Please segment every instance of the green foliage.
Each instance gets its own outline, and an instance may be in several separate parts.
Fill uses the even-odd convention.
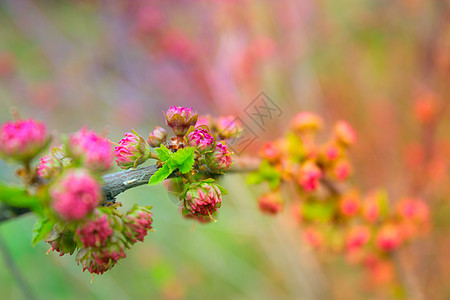
[[[302,207],[302,214],[305,219],[313,221],[319,221],[326,222],[330,221],[336,209],[334,204],[330,202],[305,202]]]
[[[259,170],[250,174],[247,178],[247,183],[250,184],[259,184],[263,182],[267,181],[269,185],[272,190],[278,187],[280,183],[281,179],[279,172],[272,166],[271,166],[267,160],[263,160],[261,163],[260,168]]]
[[[46,237],[51,231],[55,225],[55,221],[47,217],[40,217],[36,222],[33,228],[32,233],[32,243],[33,247],[40,241]]]
[[[195,162],[194,157],[195,152],[193,148],[189,147],[178,150],[176,153],[172,153],[168,148],[163,145],[160,146],[162,147],[154,149],[157,153],[160,160],[164,162],[164,165],[158,170],[155,173],[149,180],[149,185],[156,185],[164,180],[177,169],[182,173],[185,174],[191,171]]]
[[[39,214],[42,214],[42,206],[38,197],[29,195],[25,189],[18,187],[14,187],[8,186],[0,182],[0,202],[1,202],[13,207],[28,208],[34,211]]]

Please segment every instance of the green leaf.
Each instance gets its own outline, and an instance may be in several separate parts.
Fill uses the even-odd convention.
[[[55,221],[50,219],[47,217],[40,217],[42,218],[38,218],[32,230],[32,246],[34,247],[37,243],[43,239],[50,233],[53,228],[55,224]]]
[[[267,181],[269,185],[269,187],[273,190],[278,187],[281,181],[281,177],[277,169],[270,165],[270,164],[267,160],[263,160],[260,165],[260,169],[256,172],[251,173],[247,178],[247,183],[250,184],[259,184],[265,181]]]
[[[195,152],[193,147],[188,147],[177,151],[173,156],[168,163],[170,163],[172,168],[174,169],[178,168],[181,173],[185,174],[192,170],[195,160],[194,161],[194,156]]]
[[[335,206],[331,203],[319,202],[305,202],[302,208],[302,213],[304,218],[311,221],[321,221],[326,222],[330,221],[332,217],[335,210]]]
[[[159,148],[155,148],[155,152],[157,153],[160,160],[164,162],[167,162],[171,157],[172,159],[173,154],[167,147],[162,144],[161,145]]]
[[[159,168],[151,177],[148,184],[150,185],[154,185],[158,184],[167,178],[173,171],[168,163],[166,163],[162,166],[164,167]]]
[[[10,206],[14,207],[29,208],[34,211],[38,213],[42,213],[42,206],[38,197],[34,196],[28,194],[25,189],[17,187],[11,187],[0,183],[0,201]]]

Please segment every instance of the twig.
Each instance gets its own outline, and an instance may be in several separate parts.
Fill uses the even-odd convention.
[[[136,187],[147,184],[151,176],[159,169],[155,164],[150,166],[127,170],[106,175],[103,176],[103,192],[105,196],[105,202],[114,202],[116,197],[127,190]],[[7,220],[12,219],[31,211],[26,208],[21,208],[5,205],[0,203],[0,223]],[[253,170],[254,168],[236,165],[227,172],[235,173],[248,172]],[[174,173],[168,177],[171,178],[178,176]]]

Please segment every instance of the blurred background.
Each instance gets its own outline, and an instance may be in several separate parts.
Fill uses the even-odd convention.
[[[84,126],[103,132],[116,142],[132,127],[144,136],[157,125],[164,125],[162,111],[173,105],[194,107],[201,114],[238,116],[259,136],[241,155],[254,154],[262,144],[281,135],[296,112],[306,110],[321,114],[330,131],[332,122],[343,118],[355,127],[360,140],[352,150],[356,184],[364,190],[380,186],[386,188],[393,198],[409,195],[424,197],[431,205],[434,226],[431,234],[405,250],[414,255],[405,255],[409,268],[404,270],[408,294],[385,289],[356,266],[348,265],[343,258],[319,257],[301,241],[301,228],[288,221],[289,210],[274,218],[259,214],[255,198],[259,188],[245,186],[244,175],[229,175],[221,183],[231,192],[224,200],[217,223],[204,226],[182,218],[174,196],[169,194],[163,186],[135,188],[117,198],[126,208],[135,203],[153,205],[155,231],[128,252],[127,258],[109,272],[90,281],[90,274],[82,273],[71,257],[46,256],[47,244],[41,243],[32,249],[30,231],[35,220],[33,216],[26,216],[0,224],[0,235],[11,256],[0,261],[0,288],[3,299],[27,299],[5,262],[13,261],[36,299],[407,299],[450,299],[449,275],[450,223],[448,158],[450,153],[448,102],[450,85],[450,3],[445,0],[401,0],[395,1],[363,0],[258,0],[102,0],[1,0],[0,5],[0,122],[10,119],[9,108],[16,105],[22,116],[45,121],[54,133],[70,133]],[[281,109],[281,115],[272,117],[264,128],[258,127],[244,112],[262,91]],[[0,180],[15,183],[14,169],[0,161]]]

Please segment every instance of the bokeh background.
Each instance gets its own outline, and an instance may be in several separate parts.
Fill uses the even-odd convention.
[[[36,299],[397,299],[414,295],[414,299],[448,299],[450,295],[449,275],[450,225],[448,158],[450,154],[448,105],[450,84],[450,3],[445,0],[406,0],[390,1],[368,0],[278,0],[132,0],[95,1],[43,0],[1,0],[0,5],[0,122],[10,119],[9,108],[15,105],[23,116],[45,121],[55,133],[70,133],[84,126],[103,132],[116,141],[132,128],[145,135],[157,125],[164,125],[162,111],[173,105],[192,106],[201,114],[240,116],[259,137],[242,155],[253,155],[263,143],[282,134],[295,114],[305,109],[322,115],[327,125],[341,118],[352,123],[360,137],[352,152],[353,162],[356,167],[354,182],[363,189],[385,187],[393,198],[409,195],[424,197],[432,207],[434,226],[430,235],[406,249],[415,255],[405,255],[408,268],[403,270],[408,293],[392,291],[376,285],[359,267],[348,265],[342,257],[320,258],[301,241],[301,229],[290,222],[288,210],[275,218],[259,214],[255,199],[258,189],[245,186],[245,175],[229,175],[221,183],[231,192],[224,200],[217,223],[203,226],[181,218],[175,197],[162,186],[135,188],[118,197],[126,209],[134,203],[153,205],[155,231],[141,244],[134,247],[120,265],[90,283],[90,274],[82,273],[71,257],[46,256],[47,245],[41,243],[32,249],[30,231],[35,220],[33,216],[25,216],[0,225],[0,235],[11,256],[0,261],[0,290],[2,299],[27,299],[6,263],[12,260]],[[263,91],[282,109],[281,117],[273,118],[262,131],[245,114],[244,109]],[[0,161],[0,180],[15,183],[14,169]]]

